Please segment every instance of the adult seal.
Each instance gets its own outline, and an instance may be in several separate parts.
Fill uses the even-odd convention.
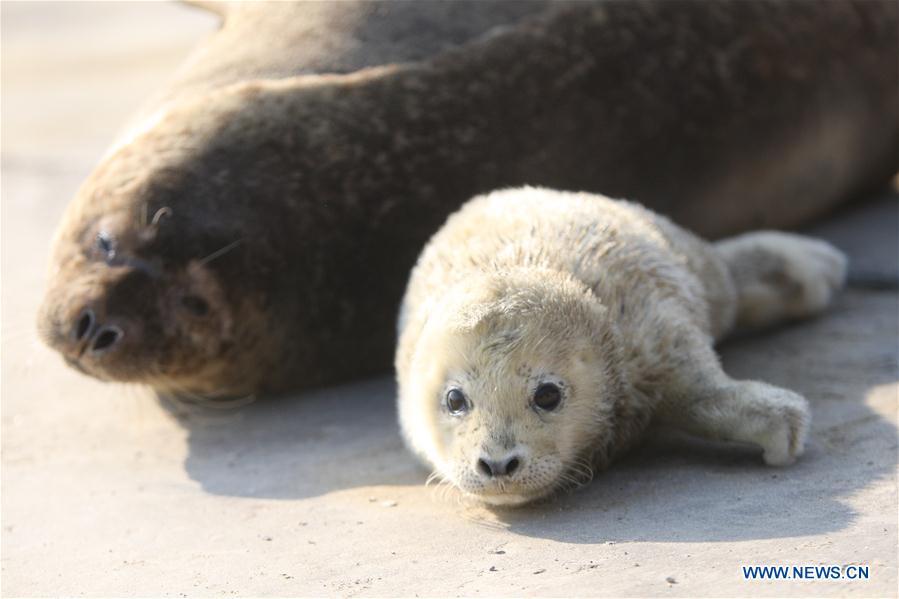
[[[301,388],[370,375],[388,369],[395,333],[391,318],[418,250],[449,213],[474,194],[521,183],[599,192],[636,199],[709,237],[760,226],[791,227],[888,178],[895,171],[897,130],[896,9],[895,2],[681,2],[649,1],[588,3],[290,3],[241,7],[226,14],[223,27],[98,165],[68,208],[55,239],[48,290],[38,319],[43,337],[74,366],[98,378],[145,383],[163,391],[218,397]],[[338,34],[303,37],[311,28]]]
[[[410,278],[399,321],[400,340],[396,354],[400,423],[409,446],[452,485],[490,504],[524,504],[585,480],[639,440],[653,419],[708,438],[760,445],[766,464],[787,465],[802,453],[809,420],[808,403],[796,393],[757,381],[734,381],[723,371],[711,344],[735,328],[758,327],[821,313],[845,280],[846,258],[829,244],[799,235],[775,232],[749,233],[711,245],[640,206],[595,195],[527,188],[506,190],[476,198],[451,217],[425,248]]]

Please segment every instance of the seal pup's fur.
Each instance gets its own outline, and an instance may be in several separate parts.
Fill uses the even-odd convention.
[[[711,244],[638,205],[589,194],[524,188],[500,191],[473,199],[447,221],[425,248],[412,272],[401,310],[396,360],[401,428],[409,446],[444,478],[465,492],[493,504],[523,504],[590,476],[639,440],[653,419],[701,436],[752,443],[761,447],[766,464],[787,465],[802,453],[809,420],[808,403],[797,393],[757,381],[735,381],[724,373],[712,345],[735,327],[759,327],[821,313],[844,282],[847,259],[828,243],[779,231],[752,233]]]

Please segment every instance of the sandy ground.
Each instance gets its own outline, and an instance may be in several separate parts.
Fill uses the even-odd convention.
[[[856,287],[843,294],[827,317],[726,344],[724,366],[734,375],[762,379],[806,393],[814,409],[813,431],[806,456],[794,468],[768,469],[753,448],[709,444],[661,434],[587,487],[544,505],[517,511],[487,511],[423,486],[426,474],[403,449],[395,424],[393,383],[387,378],[297,397],[273,399],[228,412],[176,409],[162,405],[139,388],[97,383],[70,370],[36,340],[33,325],[51,235],[60,212],[121,125],[172,72],[195,41],[215,26],[212,18],[184,7],[160,4],[2,4],[2,592],[4,596],[421,595],[676,596],[897,596],[897,337],[899,330],[896,197],[842,214],[817,228],[854,254]],[[869,580],[745,581],[741,565],[868,565]]]

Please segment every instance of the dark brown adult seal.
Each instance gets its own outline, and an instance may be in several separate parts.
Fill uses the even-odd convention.
[[[40,326],[45,339],[79,369],[102,379],[142,382],[164,391],[219,397],[306,387],[387,371],[391,361],[396,308],[410,267],[424,242],[452,210],[477,193],[522,184],[597,191],[642,202],[703,235],[714,237],[748,228],[793,226],[890,177],[897,167],[897,12],[895,2],[676,2],[652,1],[590,3],[302,3],[238,8],[148,113],[148,119],[102,161],[68,209],[58,233]]]

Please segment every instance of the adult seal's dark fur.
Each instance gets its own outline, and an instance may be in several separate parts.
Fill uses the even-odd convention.
[[[148,120],[100,163],[69,208],[56,239],[50,285],[40,317],[41,333],[75,366],[99,378],[147,383],[162,390],[218,397],[297,388],[354,378],[386,370],[391,362],[396,307],[410,267],[425,240],[454,208],[476,193],[519,184],[590,190],[641,201],[704,235],[713,237],[752,227],[795,225],[888,178],[897,168],[897,13],[895,2],[674,2],[662,1],[571,3],[304,3],[238,8],[148,113]],[[307,40],[303,31],[325,31]]]

